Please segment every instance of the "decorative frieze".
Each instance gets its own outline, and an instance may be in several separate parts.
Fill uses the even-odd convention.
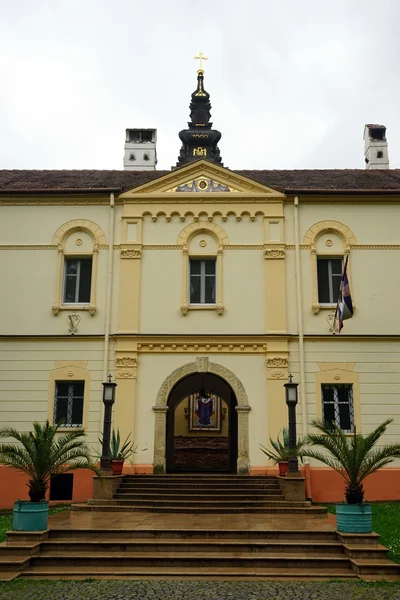
[[[284,259],[286,254],[285,247],[283,246],[270,246],[266,248],[265,247],[264,254],[265,259]]]
[[[125,248],[121,249],[121,258],[124,259],[140,259],[142,254],[142,250],[139,248]]]
[[[137,351],[143,353],[166,353],[170,352],[179,353],[238,353],[245,354],[249,353],[256,354],[264,354],[267,350],[267,339],[263,336],[256,336],[248,338],[241,338],[233,339],[229,337],[217,336],[209,336],[202,338],[188,338],[184,337],[141,340],[137,345]]]
[[[288,357],[283,357],[276,356],[274,357],[268,357],[266,360],[266,364],[268,371],[268,379],[286,379],[288,370]]]
[[[288,368],[288,360],[287,358],[279,357],[268,357],[266,360],[267,367],[270,368]]]
[[[129,379],[136,378],[137,374],[138,360],[136,357],[126,356],[120,356],[116,358],[116,365],[117,369],[116,378]]]

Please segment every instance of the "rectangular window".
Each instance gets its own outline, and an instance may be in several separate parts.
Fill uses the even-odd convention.
[[[216,260],[211,259],[207,260],[190,259],[190,304],[215,304],[216,300]]]
[[[324,423],[335,423],[345,432],[350,433],[354,431],[354,418],[353,395],[352,385],[334,385],[322,384],[322,399],[323,419]]]
[[[338,258],[333,259],[317,258],[318,295],[319,304],[336,304],[338,300],[342,273],[342,259]]]
[[[55,394],[53,419],[54,425],[62,421],[62,427],[82,427],[83,423],[84,381],[76,381],[72,382],[64,381],[57,381],[55,387]]]
[[[89,303],[90,301],[92,269],[92,258],[88,258],[84,259],[65,259],[65,267],[64,290],[63,299],[64,303]]]

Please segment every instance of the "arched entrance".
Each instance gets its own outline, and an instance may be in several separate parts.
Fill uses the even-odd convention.
[[[202,372],[189,375],[177,383],[169,394],[166,428],[166,472],[236,472],[237,468],[237,404],[236,396],[228,383],[218,376],[211,373]]]
[[[237,451],[236,472],[242,474],[248,474],[250,469],[249,454],[249,438],[248,415],[250,408],[244,386],[234,373],[225,367],[217,363],[210,362],[208,357],[198,357],[195,362],[186,364],[174,370],[163,382],[157,395],[156,403],[153,409],[155,416],[154,451],[154,473],[165,473],[167,465],[166,457],[167,435],[167,414],[169,410],[168,402],[171,392],[180,381],[191,375],[198,373],[209,373],[215,375],[229,385],[235,397],[237,405],[234,409],[237,414]]]

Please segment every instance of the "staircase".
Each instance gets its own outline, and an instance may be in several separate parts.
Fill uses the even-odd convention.
[[[0,545],[0,579],[10,580],[16,577],[35,579],[135,578],[182,579],[228,579],[325,580],[335,578],[400,579],[400,565],[387,559],[387,549],[378,544],[378,534],[339,534],[328,522],[325,508],[312,506],[310,502],[285,500],[278,478],[228,475],[175,475],[125,476],[111,500],[91,500],[86,504],[74,505],[72,511],[50,517],[51,530],[43,532],[7,532],[8,541]]]
[[[8,541],[0,546],[0,579],[19,577],[33,579],[135,578],[180,579],[225,579],[327,580],[335,578],[399,579],[400,566],[385,558],[387,549],[379,545],[377,534],[349,535],[344,541],[335,531],[289,530],[268,530],[190,529],[111,529],[107,528],[71,529],[53,527],[40,541],[20,532],[10,532]]]
[[[209,475],[173,475],[143,475],[125,476],[120,486],[111,500],[89,500],[87,504],[74,504],[72,510],[111,511],[131,511],[172,512],[214,514],[258,513],[325,514],[327,509],[320,507],[314,507],[308,501],[285,501],[277,477],[271,477],[228,475],[221,474]]]

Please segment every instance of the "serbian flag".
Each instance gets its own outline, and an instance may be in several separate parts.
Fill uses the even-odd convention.
[[[343,321],[352,318],[353,314],[353,308],[352,301],[347,273],[348,256],[347,255],[345,263],[341,282],[337,309],[338,321],[338,328],[340,333],[343,327]]]

